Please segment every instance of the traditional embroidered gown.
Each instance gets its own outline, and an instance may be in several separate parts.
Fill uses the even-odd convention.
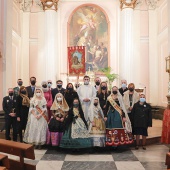
[[[56,94],[53,104],[51,108],[53,116],[50,121],[48,127],[49,127],[48,129],[47,140],[47,144],[52,144],[52,146],[59,146],[60,142],[62,138],[65,127],[65,121],[62,121],[62,118],[66,119],[65,118],[69,109],[68,105],[63,96],[61,93],[57,93],[59,94]],[[60,96],[62,97],[62,100],[61,105],[58,101],[57,103],[57,97]]]
[[[170,110],[169,109],[165,109],[164,114],[162,127],[162,131],[161,142],[163,143],[170,144]]]
[[[132,133],[131,124],[128,115],[127,115],[125,107],[122,100],[122,96],[118,94],[118,98],[114,98],[114,96],[112,93],[107,99],[106,110],[105,117],[107,117],[106,126],[106,145],[113,146],[128,144],[132,143],[133,141],[131,131]],[[123,118],[127,118],[126,119],[125,125],[123,122]]]
[[[91,103],[91,105],[90,110],[92,111],[88,113],[92,113],[89,116],[89,131],[93,146],[104,147],[105,145],[105,124],[103,112],[100,106],[99,100],[96,96],[96,99],[95,97]],[[94,106],[94,100],[98,100],[98,105],[96,106]]]
[[[43,96],[43,92],[41,88],[35,88],[41,90],[42,97],[41,100],[37,99],[37,98],[34,92],[34,97],[32,98],[30,102],[30,106],[28,118],[27,124],[25,132],[23,141],[27,143],[33,144],[36,145],[44,145],[46,142],[46,135],[48,127],[47,121],[48,121],[47,115],[46,100]],[[40,119],[36,119],[35,116],[40,114],[41,111],[41,117]],[[34,110],[34,114],[33,112]],[[36,90],[35,91],[36,93]]]
[[[78,107],[80,108],[73,108],[69,110],[68,116],[66,119],[66,129],[64,133],[63,137],[61,141],[60,147],[65,148],[88,148],[92,146],[91,141],[89,137],[89,136],[87,128],[87,123],[84,117],[84,114],[80,106]]]

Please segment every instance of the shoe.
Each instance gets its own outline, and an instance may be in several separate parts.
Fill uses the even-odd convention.
[[[143,150],[146,150],[146,147],[144,146],[142,146]]]
[[[135,149],[138,150],[139,148],[139,146],[136,146]]]
[[[36,145],[34,145],[34,149],[37,149],[39,147]]]
[[[40,151],[42,149],[42,145],[39,145],[38,148]]]

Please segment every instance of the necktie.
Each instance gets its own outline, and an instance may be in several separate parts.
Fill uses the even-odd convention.
[[[32,92],[34,93],[34,87],[30,87],[32,88]]]

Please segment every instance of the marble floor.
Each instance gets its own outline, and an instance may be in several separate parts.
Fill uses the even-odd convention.
[[[139,147],[139,150],[136,150],[132,147],[123,146],[119,147],[115,150],[112,148],[98,148],[93,150],[91,149],[83,149],[78,151],[64,150],[60,148],[51,147],[40,150],[35,150],[35,160],[31,160],[25,159],[25,162],[30,163],[36,165],[36,170],[166,170],[165,161],[166,154],[169,150],[169,146],[160,144],[155,144],[153,145],[148,145],[146,151]],[[18,159],[18,157],[7,155],[13,159]]]
[[[165,158],[170,146],[161,144],[158,144],[148,145],[146,150],[143,150],[140,146],[139,150],[135,150],[134,147],[123,146],[119,147],[115,150],[112,148],[106,148],[88,149],[84,149],[77,151],[65,150],[60,148],[52,147],[45,147],[41,150],[35,150],[35,160],[31,160],[25,159],[25,162],[30,163],[36,165],[36,170],[166,170],[165,162]],[[148,129],[149,136],[147,137],[149,138],[161,136],[162,126],[162,121],[158,120],[153,120],[153,127]],[[18,160],[18,157],[12,156],[13,155],[8,155],[10,158]]]

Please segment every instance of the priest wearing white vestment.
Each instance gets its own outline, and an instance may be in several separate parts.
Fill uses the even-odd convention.
[[[84,79],[84,85],[81,85],[77,90],[78,95],[81,103],[84,114],[84,116],[87,122],[88,120],[88,115],[91,114],[87,112],[89,112],[89,108],[92,100],[92,98],[96,97],[96,91],[95,87],[89,84],[90,80],[90,77],[88,76],[84,76],[83,81]]]

